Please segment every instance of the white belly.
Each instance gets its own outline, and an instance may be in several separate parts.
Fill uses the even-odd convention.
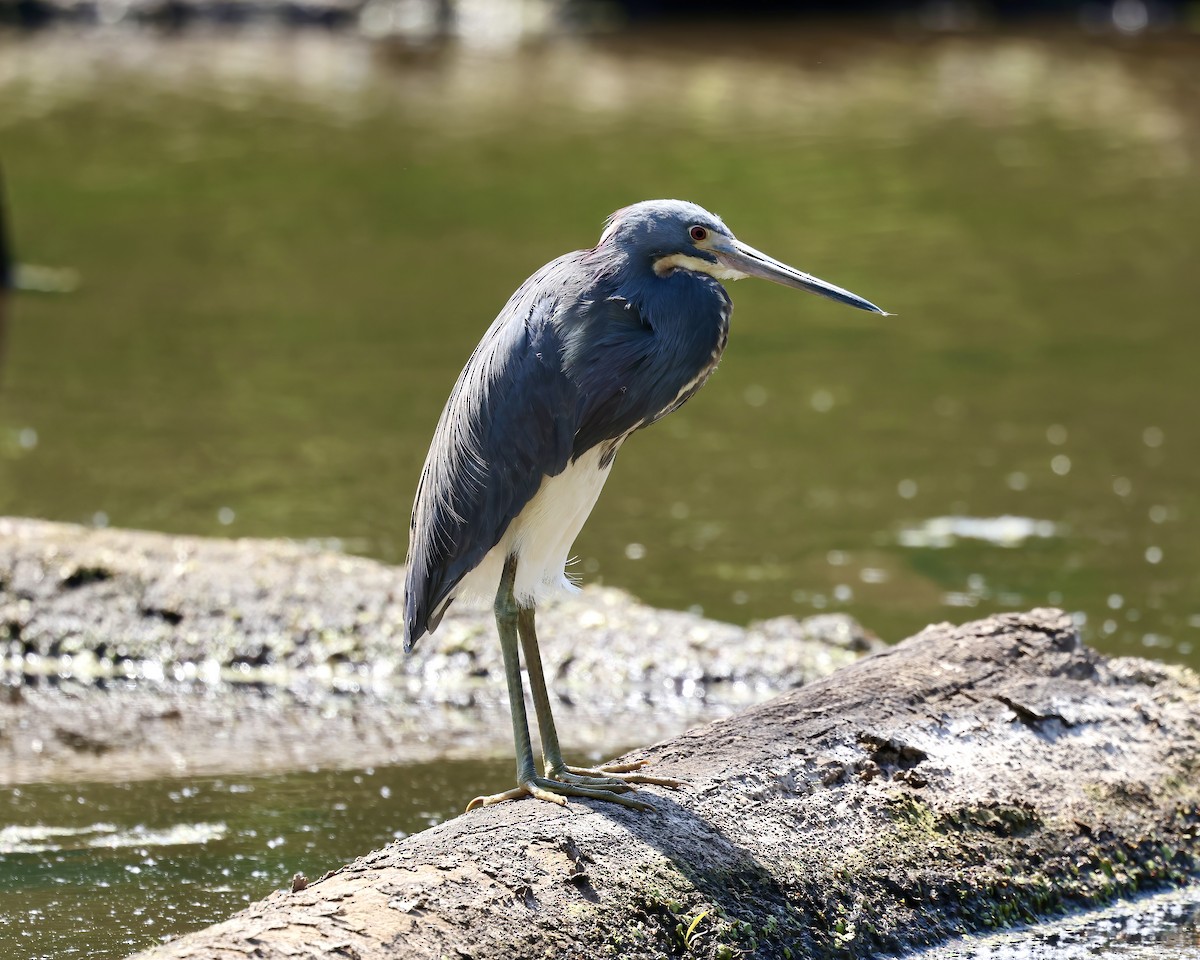
[[[462,579],[452,594],[452,598],[492,602],[497,592],[505,559],[513,553],[517,556],[515,595],[522,605],[534,604],[557,592],[579,590],[566,575],[565,569],[570,549],[596,502],[611,469],[611,459],[601,467],[602,448],[602,444],[582,455],[557,476],[545,478],[536,494],[511,523],[500,541],[471,572]]]

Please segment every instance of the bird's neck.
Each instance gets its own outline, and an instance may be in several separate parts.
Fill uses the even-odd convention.
[[[683,335],[698,327],[722,326],[727,323],[731,307],[731,301],[723,286],[708,274],[679,268],[659,276],[650,266],[639,269],[621,288],[631,292],[627,297],[650,325],[662,336]]]

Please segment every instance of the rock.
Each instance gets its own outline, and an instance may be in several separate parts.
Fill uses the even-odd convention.
[[[315,546],[282,541],[208,539],[0,518],[0,693],[0,783],[280,771],[319,765],[342,767],[508,753],[512,746],[502,662],[491,611],[454,607],[439,629],[406,657],[399,645],[403,570]],[[748,629],[644,606],[618,590],[593,589],[538,611],[543,653],[568,751],[608,752],[680,732],[828,673],[881,644],[848,617],[780,618]]]
[[[349,957],[595,958],[865,957],[932,944],[958,933],[990,929],[1185,880],[1200,869],[1200,678],[1188,671],[1137,660],[1106,660],[1082,645],[1069,617],[1058,610],[996,616],[958,628],[943,624],[776,699],[630,755],[652,760],[655,772],[690,781],[682,790],[645,789],[655,812],[642,814],[594,801],[572,801],[566,809],[528,800],[477,810],[377,851],[296,890],[280,891],[225,922],[147,952],[144,960]]]

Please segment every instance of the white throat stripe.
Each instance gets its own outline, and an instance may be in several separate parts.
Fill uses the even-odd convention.
[[[663,276],[675,269],[682,269],[707,274],[720,281],[740,280],[748,275],[718,262],[713,262],[700,258],[677,253],[655,260],[653,267],[656,275]]]

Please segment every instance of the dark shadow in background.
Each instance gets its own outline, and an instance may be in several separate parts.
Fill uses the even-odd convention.
[[[618,21],[633,22],[707,19],[814,18],[848,21],[872,19],[918,22],[950,28],[972,24],[1053,19],[1098,27],[1131,15],[1137,20],[1137,32],[1146,27],[1176,25],[1187,21],[1189,0],[746,0],[732,7],[727,0],[547,0],[566,21],[581,24],[609,20],[615,12]],[[123,18],[131,22],[150,23],[169,30],[181,30],[198,23],[214,23],[235,27],[264,20],[292,28],[357,29],[358,13],[368,0],[306,0],[133,0]],[[101,3],[60,0],[0,0],[0,24],[33,31],[60,22],[95,24],[102,22]],[[446,36],[451,35],[458,0],[424,0]]]

